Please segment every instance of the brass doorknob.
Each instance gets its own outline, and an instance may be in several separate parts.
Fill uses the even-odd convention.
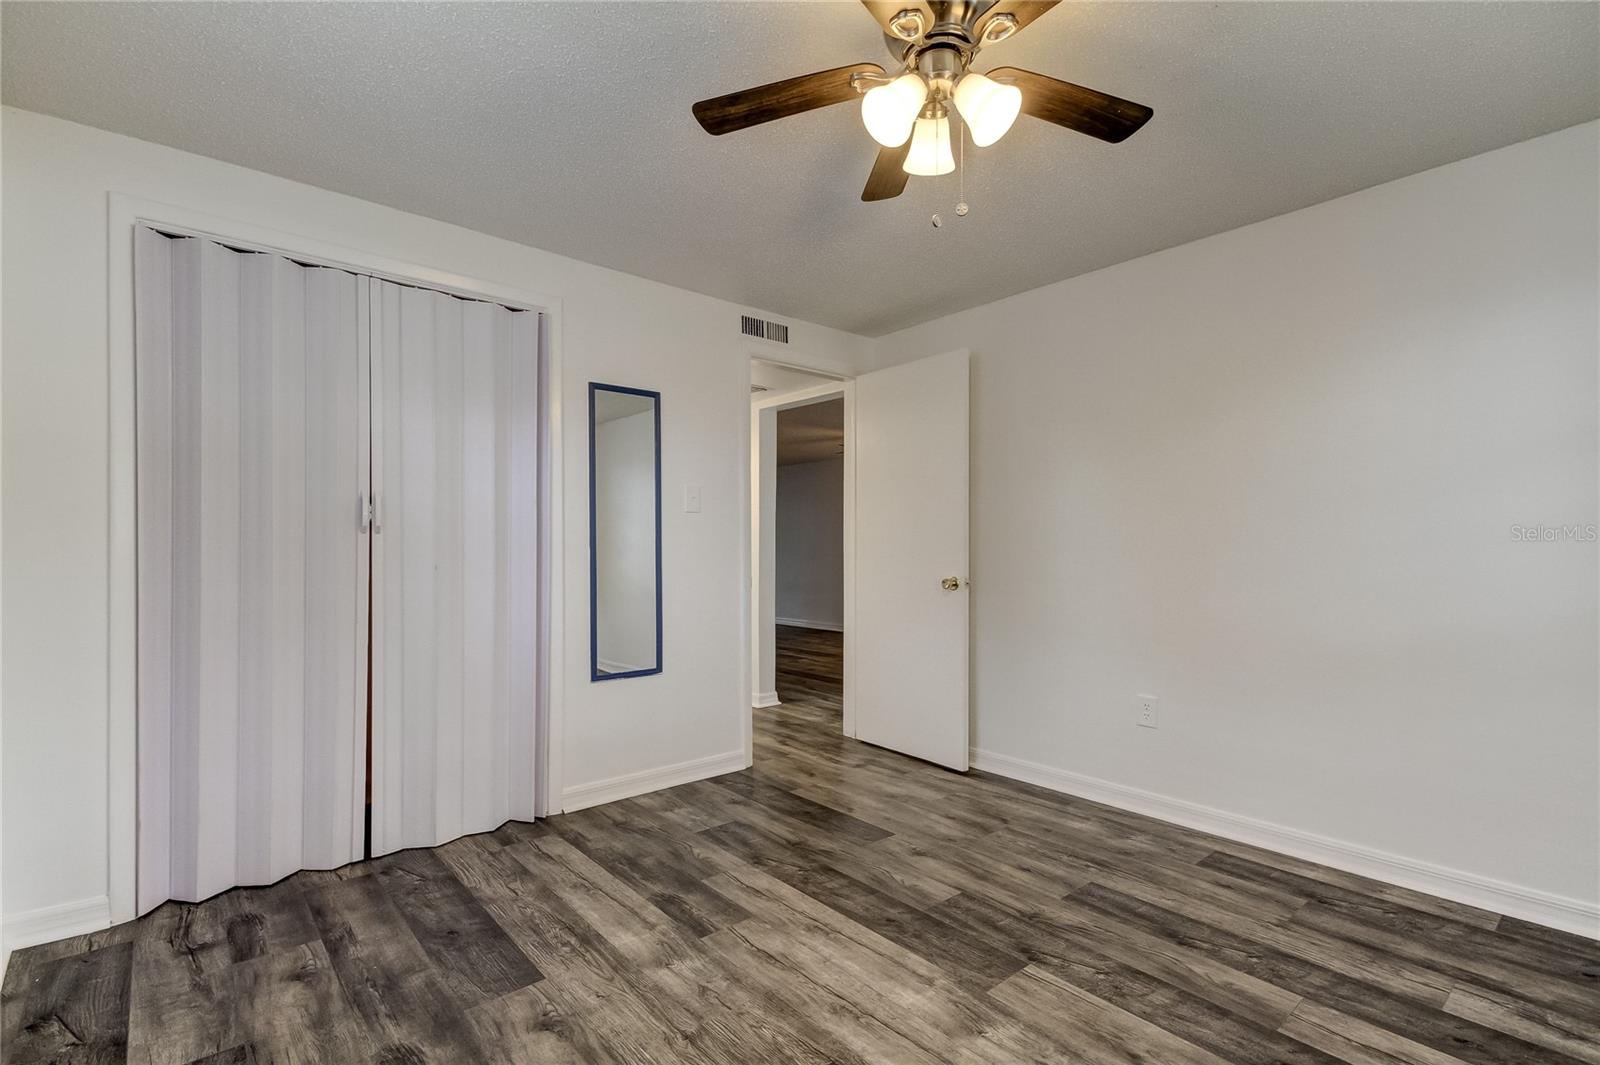
[[[962,583],[961,578],[952,576],[944,578],[941,582],[941,587],[947,591],[954,591],[959,589]]]

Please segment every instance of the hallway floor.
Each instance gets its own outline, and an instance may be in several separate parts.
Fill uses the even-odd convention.
[[[778,625],[775,640],[775,676],[777,693],[784,707],[797,711],[803,709],[812,712],[817,723],[824,724],[831,713],[835,729],[842,721],[843,658],[843,633]]]

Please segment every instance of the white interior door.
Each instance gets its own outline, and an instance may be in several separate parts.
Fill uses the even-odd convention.
[[[855,380],[856,525],[854,702],[857,738],[961,771],[968,769],[969,481],[969,354],[965,349],[870,373]],[[954,589],[944,587],[950,577],[960,583]]]

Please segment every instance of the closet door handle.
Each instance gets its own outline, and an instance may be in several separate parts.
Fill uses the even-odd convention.
[[[363,535],[369,532],[372,522],[372,508],[366,493],[361,493],[358,497],[358,520],[359,530]]]
[[[379,500],[377,496],[363,493],[358,499],[359,519],[360,532],[364,534],[369,532],[377,534],[382,532],[379,507]]]
[[[381,506],[381,498],[375,493],[371,498],[371,527],[374,534],[382,534]]]

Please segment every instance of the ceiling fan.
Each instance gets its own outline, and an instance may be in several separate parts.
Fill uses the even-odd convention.
[[[980,73],[969,68],[981,49],[1012,37],[1055,5],[1055,0],[861,0],[880,26],[900,69],[893,75],[875,63],[859,63],[792,78],[694,103],[692,113],[706,131],[716,136],[845,101],[861,94],[863,124],[881,147],[861,197],[867,202],[900,196],[911,176],[937,176],[954,171],[949,114],[952,106],[963,120],[978,148],[998,142],[1021,112],[1115,144],[1138,130],[1153,114],[1148,107],[1030,71],[1008,67]]]

